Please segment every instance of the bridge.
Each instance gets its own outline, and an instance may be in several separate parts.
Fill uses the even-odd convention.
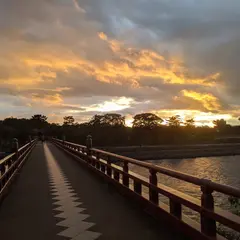
[[[240,232],[240,217],[215,206],[213,193],[217,192],[238,199],[240,198],[240,190],[229,186],[218,184],[206,179],[202,179],[131,158],[93,148],[89,137],[86,146],[76,144],[62,140],[52,138],[48,142],[42,143],[32,139],[24,146],[18,149],[17,142],[13,153],[0,160],[0,233],[1,239],[8,240],[22,239],[27,240],[79,239],[83,240],[100,239],[143,239],[226,239],[217,232],[217,224],[219,223],[236,232]],[[161,183],[159,179],[160,174],[187,182],[197,186],[202,198],[197,199]],[[132,164],[147,169],[149,175],[148,179],[131,170]],[[185,213],[185,208],[199,215],[199,221],[192,220]],[[169,204],[164,203],[160,200],[162,196],[168,199]]]

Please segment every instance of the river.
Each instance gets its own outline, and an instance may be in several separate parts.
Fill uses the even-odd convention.
[[[206,178],[218,183],[232,186],[240,188],[240,156],[215,157],[208,157],[188,159],[175,159],[159,160],[155,160],[147,161],[157,165],[175,170],[195,176],[201,178]],[[201,194],[200,187],[194,185],[174,178],[159,174],[158,177],[159,182],[166,185],[197,198],[200,199]],[[214,193],[215,205],[227,210],[230,208],[227,196],[219,193]],[[130,166],[131,170],[147,177],[149,176],[147,170],[137,166]],[[199,215],[195,213],[190,209],[184,208],[184,213],[196,220],[199,220]],[[160,200],[168,204],[168,199],[160,195]]]

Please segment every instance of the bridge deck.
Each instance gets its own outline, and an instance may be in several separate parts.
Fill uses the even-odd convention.
[[[32,239],[36,240],[71,239],[77,240],[104,239],[136,239],[140,240],[153,239],[178,239],[174,233],[167,231],[161,227],[136,208],[124,198],[111,189],[97,178],[92,175],[55,146],[49,143],[43,145],[37,144],[16,180],[13,184],[8,195],[3,202],[0,208],[0,227],[1,239],[10,240],[21,239],[28,240]]]

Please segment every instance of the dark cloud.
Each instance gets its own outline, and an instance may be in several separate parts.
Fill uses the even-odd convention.
[[[157,0],[150,1],[136,0],[129,1],[107,0],[96,1],[92,0],[74,0],[70,1],[56,0],[22,0],[20,5],[18,0],[1,0],[0,5],[0,95],[13,108],[22,106],[31,114],[33,108],[51,114],[58,114],[60,108],[64,113],[75,111],[83,119],[96,111],[82,112],[86,107],[125,97],[133,100],[127,109],[118,111],[127,114],[133,114],[137,112],[164,109],[188,109],[224,113],[229,110],[235,117],[240,105],[240,87],[238,59],[240,54],[240,2],[236,0],[227,1],[223,0],[181,1],[175,0],[171,1]],[[191,97],[185,96],[182,91],[186,91]],[[101,39],[98,32],[105,32]],[[4,115],[5,110],[1,109],[0,114]],[[9,111],[5,111],[6,115],[10,115]],[[174,59],[180,59],[180,63]]]

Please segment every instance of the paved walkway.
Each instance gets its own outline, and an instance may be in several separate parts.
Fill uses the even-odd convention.
[[[0,231],[1,239],[8,240],[54,240],[67,239],[80,240],[91,240],[95,239],[104,240],[112,240],[135,239],[139,240],[172,239],[178,239],[174,233],[170,233],[162,229],[142,212],[136,209],[124,198],[116,192],[109,189],[107,185],[82,168],[80,164],[73,160],[66,154],[50,143],[41,144],[37,144],[16,180],[13,184],[8,195],[0,207]]]

